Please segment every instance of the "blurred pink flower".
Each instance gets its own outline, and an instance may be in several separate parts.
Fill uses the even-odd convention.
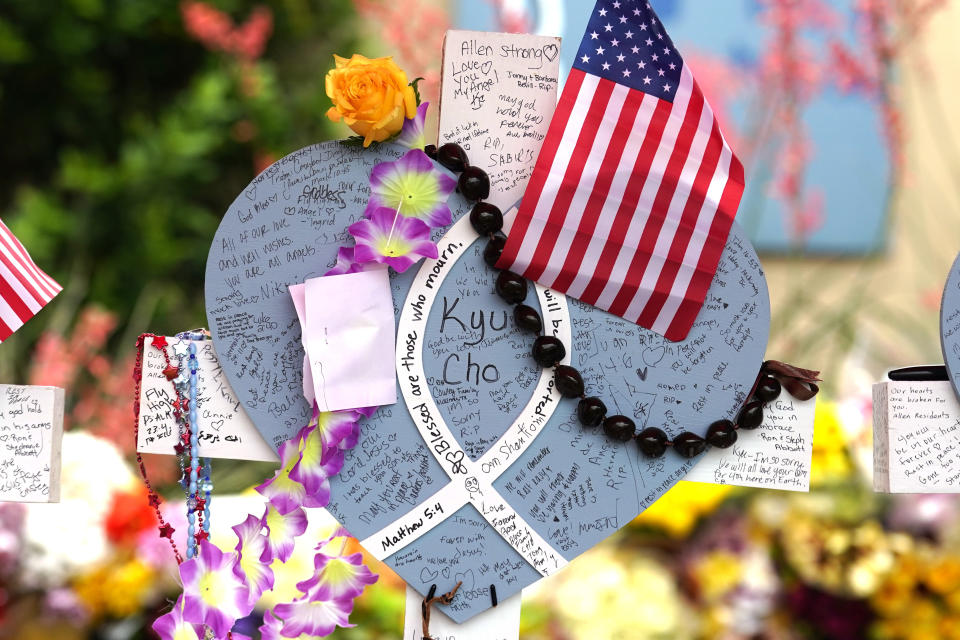
[[[264,6],[255,7],[245,22],[236,28],[231,18],[223,12],[202,1],[188,0],[181,4],[181,13],[186,32],[210,50],[229,54],[248,62],[258,59],[263,54],[273,29],[273,19],[271,10]]]
[[[440,57],[437,53],[437,48],[450,24],[447,11],[430,0],[405,0],[401,2],[390,2],[386,0],[354,0],[353,4],[361,20],[377,29],[385,45],[394,55],[395,60],[408,72],[410,78],[423,77],[419,86],[422,99],[436,102],[439,97]]]

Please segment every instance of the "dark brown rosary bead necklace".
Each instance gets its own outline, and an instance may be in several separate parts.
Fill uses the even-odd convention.
[[[601,426],[607,437],[622,442],[635,440],[640,451],[646,456],[653,458],[662,457],[669,447],[685,458],[692,458],[704,452],[708,445],[720,448],[729,448],[737,441],[739,429],[752,430],[762,425],[765,406],[778,398],[784,386],[799,400],[811,399],[817,392],[818,373],[775,361],[766,361],[763,365],[745,403],[734,420],[717,420],[708,427],[705,438],[686,430],[671,440],[665,430],[648,426],[637,433],[635,421],[624,415],[607,415],[607,407],[600,398],[586,395],[585,383],[579,371],[572,366],[560,364],[566,356],[566,347],[556,336],[542,335],[543,323],[539,313],[524,303],[528,293],[528,281],[518,274],[504,270],[499,273],[495,283],[495,292],[507,303],[515,305],[513,315],[515,323],[520,329],[536,335],[531,354],[536,363],[543,368],[554,368],[554,385],[564,398],[579,399],[576,411],[577,419],[585,429]],[[466,153],[459,145],[448,143],[438,148],[429,144],[424,150],[427,155],[455,173],[459,173],[458,190],[466,199],[475,202],[469,218],[471,225],[478,234],[489,239],[483,253],[483,260],[494,269],[505,247],[506,239],[502,232],[503,215],[499,208],[483,200],[490,196],[490,179],[482,169],[470,165]]]

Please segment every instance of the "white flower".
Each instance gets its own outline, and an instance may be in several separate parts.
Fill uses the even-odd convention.
[[[84,432],[67,432],[63,434],[60,503],[28,504],[24,530],[24,581],[30,586],[43,588],[62,584],[71,577],[96,566],[109,555],[110,545],[106,538],[103,522],[110,507],[113,493],[117,490],[129,490],[137,485],[138,480],[118,449],[108,441]]]

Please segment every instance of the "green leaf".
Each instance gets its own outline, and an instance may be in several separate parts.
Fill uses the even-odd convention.
[[[358,136],[352,136],[342,140],[340,140],[340,144],[344,146],[351,147],[363,147],[364,139],[366,139],[362,136],[356,135]]]
[[[416,101],[417,106],[420,106],[421,102],[421,98],[418,86],[418,84],[425,78],[421,77],[416,78],[409,84],[413,89],[415,93]]]

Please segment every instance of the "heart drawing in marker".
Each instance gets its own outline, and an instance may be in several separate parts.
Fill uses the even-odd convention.
[[[433,582],[437,578],[438,574],[437,572],[432,570],[428,567],[423,567],[420,574],[420,578],[421,582],[425,584],[429,584]]]
[[[482,63],[480,68],[481,72],[485,75],[489,74],[492,67],[493,62],[492,61],[488,61],[483,63]]]
[[[644,362],[647,366],[654,367],[662,360],[666,352],[665,346],[662,345],[655,348],[648,348],[643,351],[642,356]]]
[[[474,571],[471,569],[463,573],[457,573],[454,578],[454,584],[462,582],[462,585],[465,590],[470,591],[474,589],[476,582]]]
[[[544,56],[547,60],[552,62],[559,54],[559,47],[555,44],[550,44],[543,47],[542,51]]]
[[[244,192],[247,199],[252,201],[256,199],[257,187],[255,183],[254,185],[249,188]]]
[[[442,574],[445,579],[449,579],[450,577],[451,571],[450,567],[446,567],[442,570]]]

